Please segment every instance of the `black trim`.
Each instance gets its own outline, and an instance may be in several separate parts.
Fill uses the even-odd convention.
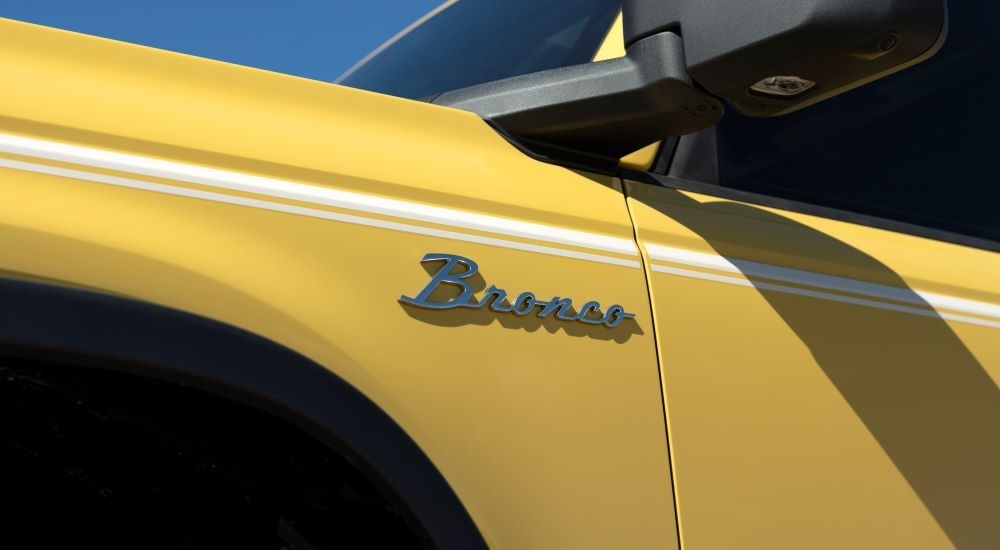
[[[916,236],[993,252],[1000,252],[1000,242],[983,239],[853,212],[786,199],[723,187],[716,185],[678,179],[673,177],[629,170],[621,170],[621,177],[627,180],[680,190],[690,191],[711,196],[800,213]]]
[[[716,127],[713,126],[700,132],[684,136],[680,139],[665,171],[658,173],[678,179],[714,184],[718,185],[720,181],[720,174],[717,151]]]
[[[487,119],[482,120],[521,153],[537,161],[576,170],[580,170],[610,176],[618,176],[618,159],[591,155],[577,151],[557,148],[552,146],[517,138],[493,122]]]
[[[655,174],[667,174],[680,140],[680,136],[671,136],[662,141],[652,165],[649,171]]]
[[[555,150],[571,150],[598,157],[618,158],[671,135],[681,135],[706,128],[719,121],[725,111],[721,102],[692,85],[685,69],[682,39],[674,33],[664,32],[641,40],[629,46],[624,57],[553,69],[481,84],[443,93],[434,100],[435,104],[458,108],[475,113],[524,141],[547,144]]]
[[[447,481],[413,440],[387,414],[354,387],[311,360],[283,346],[243,330],[204,317],[124,297],[28,280],[0,278],[0,354],[64,362],[120,371],[183,384],[243,402],[288,421],[333,447],[399,501],[432,545],[445,549],[487,548],[484,539]]]

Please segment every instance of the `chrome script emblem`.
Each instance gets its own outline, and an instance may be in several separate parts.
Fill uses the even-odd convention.
[[[490,285],[480,298],[476,298],[474,289],[468,280],[478,273],[478,264],[469,258],[450,254],[430,253],[421,258],[423,263],[444,261],[443,265],[432,275],[428,283],[415,297],[401,296],[398,301],[412,306],[436,310],[445,310],[459,308],[481,309],[486,308],[498,313],[510,313],[517,316],[535,315],[541,319],[553,315],[555,319],[592,325],[602,325],[609,328],[618,327],[623,321],[636,317],[631,313],[627,313],[621,305],[612,305],[603,312],[601,304],[595,301],[585,302],[577,312],[570,298],[555,297],[547,301],[540,300],[531,292],[522,292],[509,302],[507,290]],[[437,299],[431,297],[444,284],[459,292],[458,297]]]

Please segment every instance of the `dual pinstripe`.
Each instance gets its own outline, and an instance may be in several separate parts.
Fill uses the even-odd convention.
[[[68,164],[73,168],[0,157],[0,167],[91,182],[384,229],[632,268],[642,267],[634,240],[457,210],[165,160],[4,134],[0,134],[0,153]],[[778,292],[917,315],[936,317],[993,328],[1000,328],[1000,305],[923,292],[654,244],[645,244],[652,272]],[[143,176],[197,185],[200,189],[142,180]],[[87,168],[121,172],[128,177],[95,172]],[[294,201],[308,206],[278,202],[272,199]],[[255,198],[230,194],[226,191],[250,194]],[[364,214],[383,216],[392,220],[370,217]],[[327,206],[351,213],[327,210]],[[434,224],[430,227],[412,222]]]

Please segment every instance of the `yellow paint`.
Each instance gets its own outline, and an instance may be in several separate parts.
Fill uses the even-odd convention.
[[[1000,472],[1000,438],[995,437],[1000,423],[1000,341],[994,328],[772,291],[773,280],[733,276],[763,287],[733,285],[651,271],[653,305],[657,321],[682,540],[684,548],[991,548],[1000,540]],[[1000,304],[1000,258],[997,254],[856,225],[668,189],[626,182],[629,202],[641,242],[890,285],[913,297],[913,290],[946,293],[954,297]],[[702,274],[711,270],[687,267]]]
[[[624,57],[625,53],[623,25],[623,18],[620,12],[594,57],[594,61],[599,61],[616,58]]]
[[[1000,390],[1000,343],[996,328],[773,291],[774,281],[733,273],[720,283],[710,269],[687,265],[688,277],[654,270],[669,264],[649,257],[645,245],[657,245],[887,285],[913,298],[913,289],[999,305],[1000,255],[871,228],[646,185],[614,180],[535,161],[516,150],[471,113],[1,19],[0,132],[243,173],[631,240],[634,220],[647,270],[257,209],[0,168],[0,272],[108,291],[211,317],[252,331],[312,358],[368,395],[411,435],[448,479],[493,548],[678,548],[670,475],[672,463],[684,548],[989,548],[997,545],[1000,508]],[[396,298],[418,292],[429,279],[418,260],[429,251],[464,255],[478,261],[485,282],[518,292],[622,304],[638,318],[614,331],[471,311],[432,312],[405,308]],[[272,202],[491,238],[496,234],[268,197]],[[620,17],[596,57],[622,56]],[[93,172],[196,190],[195,184],[89,168]],[[505,236],[508,241],[571,253],[594,253],[588,249]],[[2,158],[79,169],[63,163],[0,154]],[[658,363],[647,278],[660,341]],[[622,161],[637,170],[653,157],[649,156]],[[661,399],[665,395],[669,430],[665,430]],[[229,197],[263,197],[227,190]]]
[[[100,289],[200,314],[250,330],[305,354],[350,382],[387,411],[419,444],[447,478],[490,543],[499,548],[595,548],[675,545],[676,538],[658,374],[643,274],[637,269],[315,219],[6,169],[0,170],[0,268],[8,272]],[[608,177],[580,173],[528,159],[472,114],[317,82],[0,19],[4,84],[0,89],[0,132],[175,161],[632,239],[624,198]],[[401,307],[397,297],[418,292],[429,278],[418,261],[427,252],[448,252],[475,258],[487,282],[512,290],[622,304],[641,315],[616,331],[453,311],[430,313]],[[199,186],[144,178],[183,187]]]
[[[619,163],[620,167],[638,171],[648,171],[652,166],[660,149],[661,142],[656,142],[627,155],[621,159]]]

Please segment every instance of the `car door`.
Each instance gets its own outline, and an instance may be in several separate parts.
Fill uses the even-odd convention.
[[[650,281],[663,375],[682,547],[689,548],[992,548],[1000,545],[1000,341],[1000,185],[993,174],[998,116],[987,108],[1000,45],[989,29],[998,9],[988,2],[950,1],[951,33],[943,50],[932,61],[784,119],[752,120],[730,113],[716,131],[681,139],[671,176],[633,175],[625,186]]]

